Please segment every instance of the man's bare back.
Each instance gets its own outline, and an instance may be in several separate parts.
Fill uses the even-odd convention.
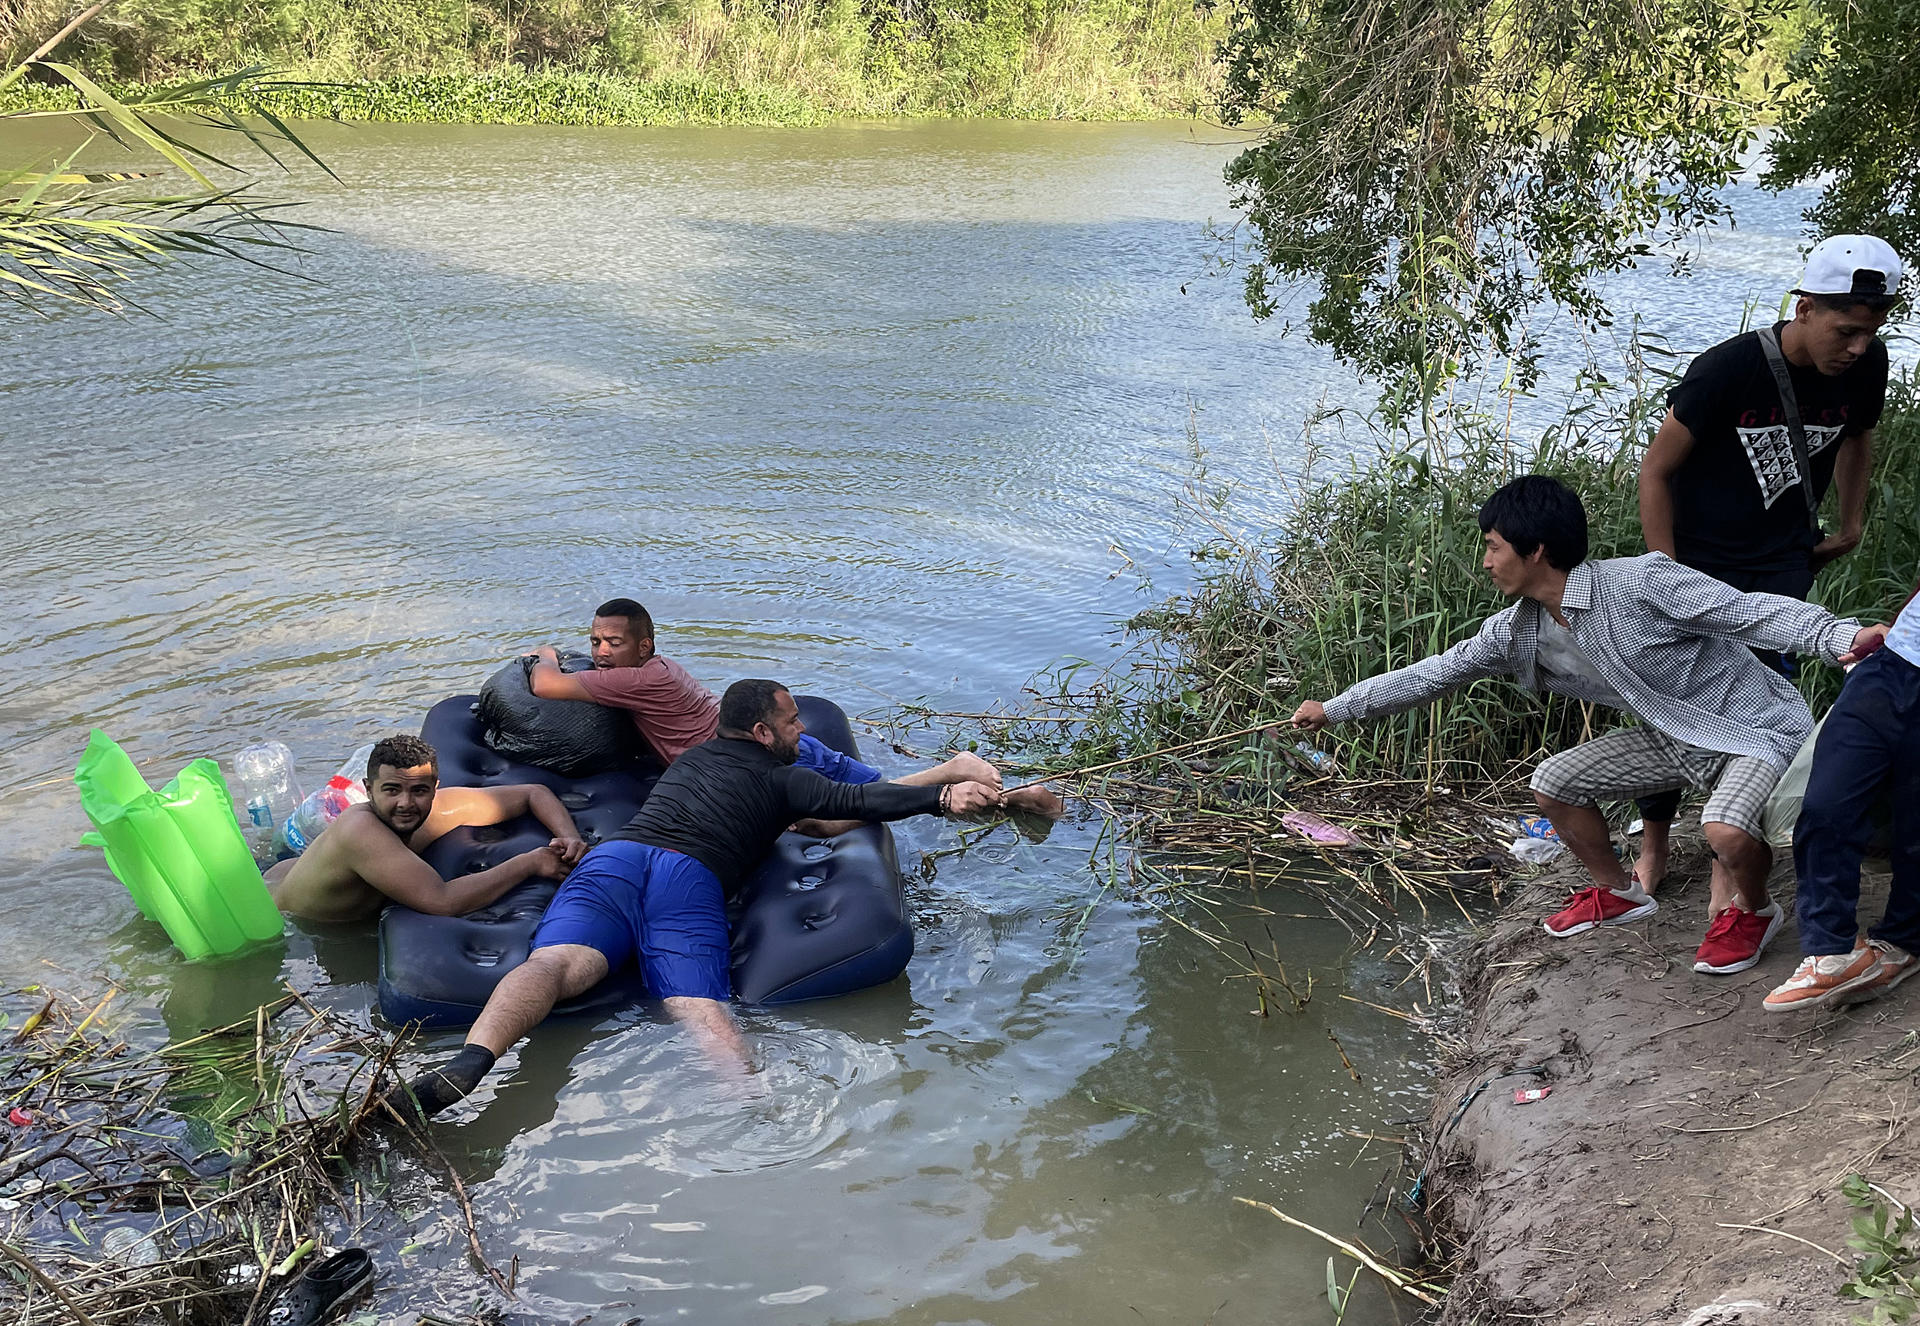
[[[369,920],[390,900],[430,914],[458,915],[486,905],[530,877],[563,878],[587,848],[564,807],[550,790],[535,783],[486,788],[438,788],[433,752],[416,738],[391,738],[377,746],[368,782],[369,802],[348,808],[320,834],[301,857],[274,865],[265,876],[282,913],[320,921]],[[534,815],[554,836],[549,843],[481,872],[445,882],[420,856],[421,851],[455,827],[497,824],[525,814]],[[381,761],[384,747],[410,763],[405,768]]]

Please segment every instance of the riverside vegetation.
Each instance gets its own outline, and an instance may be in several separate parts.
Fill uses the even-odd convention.
[[[1198,478],[1187,497],[1213,533],[1192,555],[1201,569],[1195,587],[1139,614],[1126,626],[1133,646],[1118,665],[1065,664],[1035,683],[1027,706],[983,715],[909,711],[917,722],[950,721],[943,744],[975,742],[1013,755],[1029,774],[1068,781],[1128,828],[1111,836],[1110,881],[1119,891],[1151,901],[1191,896],[1194,885],[1260,886],[1281,879],[1317,900],[1364,944],[1385,941],[1427,997],[1414,1016],[1434,1010],[1436,942],[1401,923],[1441,912],[1470,920],[1470,905],[1500,896],[1496,844],[1483,817],[1529,806],[1524,776],[1538,757],[1596,735],[1613,720],[1592,707],[1490,681],[1396,717],[1334,730],[1314,752],[1282,728],[1301,699],[1330,697],[1360,680],[1448,648],[1505,605],[1484,574],[1477,512],[1486,495],[1516,474],[1538,471],[1562,476],[1588,503],[1594,557],[1641,553],[1636,480],[1643,449],[1663,413],[1667,373],[1636,352],[1623,382],[1586,374],[1560,422],[1528,441],[1487,412],[1457,409],[1422,443],[1389,433],[1343,462],[1312,446],[1285,529],[1257,540],[1235,533],[1225,515],[1227,495]],[[1886,621],[1920,575],[1920,376],[1896,375],[1880,428],[1863,545],[1822,573],[1813,597],[1836,611]],[[1211,933],[1266,1010],[1305,1005],[1274,944],[1266,954]],[[1799,679],[1817,713],[1838,693],[1839,673],[1809,665]],[[1314,842],[1300,826],[1304,811],[1351,830],[1351,842]]]
[[[1529,443],[1483,412],[1459,411],[1422,444],[1385,442],[1340,466],[1317,450],[1297,485],[1288,527],[1263,541],[1248,541],[1216,520],[1215,537],[1192,554],[1204,569],[1194,589],[1136,616],[1128,626],[1140,646],[1129,662],[1089,685],[1083,670],[1065,669],[1057,680],[1061,694],[1082,696],[1073,725],[1049,725],[1051,745],[1028,746],[1037,767],[1072,770],[1173,746],[1207,745],[1204,776],[1285,798],[1291,756],[1257,734],[1260,726],[1285,721],[1301,699],[1330,697],[1361,679],[1417,660],[1465,638],[1505,604],[1484,575],[1477,511],[1486,494],[1517,474],[1542,471],[1564,478],[1587,502],[1596,558],[1644,552],[1638,514],[1636,479],[1644,447],[1663,413],[1665,377],[1642,362],[1623,385],[1588,376],[1562,420]],[[1559,696],[1535,696],[1499,682],[1482,682],[1445,701],[1333,734],[1337,759],[1350,775],[1416,780],[1421,786],[1500,786],[1521,765],[1582,738],[1605,719]],[[1823,570],[1812,597],[1837,612],[1885,621],[1904,601],[1920,571],[1920,378],[1911,371],[1894,376],[1876,447],[1865,538],[1857,551]],[[1798,680],[1818,713],[1838,694],[1837,672],[1809,665]]]
[[[226,74],[245,66],[268,66],[304,83],[268,99],[280,113],[376,120],[644,125],[683,122],[812,123],[835,117],[977,115],[1025,118],[1146,118],[1196,113],[1214,97],[1215,52],[1224,26],[1191,0],[967,0],[938,6],[905,0],[430,0],[416,4],[385,0],[118,0],[61,48],[60,55],[120,89]],[[0,0],[0,40],[15,59],[60,28],[72,9],[64,0]],[[39,87],[14,93],[15,105],[65,105],[67,89]]]
[[[1401,972],[1392,995],[1341,994],[1433,1032],[1442,1067],[1457,1072],[1473,1058],[1458,1019],[1457,936],[1482,926],[1507,887],[1494,863],[1504,857],[1486,820],[1529,805],[1524,774],[1539,756],[1593,736],[1615,720],[1589,706],[1491,681],[1390,719],[1334,730],[1314,752],[1281,725],[1301,699],[1330,697],[1359,680],[1447,648],[1504,605],[1484,574],[1477,512],[1487,493],[1521,472],[1558,474],[1587,500],[1594,557],[1640,554],[1636,477],[1645,446],[1664,411],[1665,374],[1636,356],[1624,383],[1586,374],[1563,418],[1536,439],[1519,439],[1495,416],[1469,409],[1439,412],[1440,427],[1420,442],[1391,432],[1343,462],[1312,449],[1284,530],[1255,539],[1236,533],[1226,518],[1227,494],[1198,477],[1187,497],[1213,533],[1193,554],[1201,569],[1195,588],[1139,614],[1127,625],[1133,646],[1119,665],[1067,664],[1036,682],[1030,704],[1007,713],[955,715],[948,741],[975,740],[1020,755],[1029,773],[1075,784],[1116,823],[1105,870],[1110,887],[1209,941],[1260,1016],[1304,1014],[1316,993],[1313,972],[1289,971],[1280,937],[1224,921],[1214,901],[1236,896],[1269,916],[1295,913],[1263,890],[1276,883],[1348,927],[1357,948]],[[1920,377],[1911,369],[1894,379],[1880,427],[1863,545],[1822,573],[1813,597],[1836,611],[1886,621],[1920,575]],[[1447,1300],[1447,1321],[1476,1320],[1472,1292],[1453,1304],[1450,1287],[1476,1270],[1460,1227],[1417,1227],[1426,1264],[1415,1270],[1267,1207],[1428,1306]],[[1852,1297],[1901,1302],[1911,1293],[1909,1224],[1887,1231],[1885,1213],[1860,1223]],[[1384,1180],[1383,1209],[1419,1208],[1435,1156],[1409,1150]],[[1808,665],[1799,680],[1817,713],[1838,693],[1838,672]],[[1331,1029],[1338,1065],[1356,1072]],[[1309,837],[1332,824],[1342,838]]]

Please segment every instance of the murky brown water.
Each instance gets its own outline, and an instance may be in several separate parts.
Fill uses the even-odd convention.
[[[1065,656],[1109,657],[1115,620],[1188,576],[1174,498],[1190,466],[1190,423],[1251,520],[1269,519],[1305,406],[1354,399],[1351,383],[1308,347],[1248,323],[1232,280],[1209,276],[1202,223],[1225,218],[1222,134],[1183,126],[931,124],[789,131],[323,127],[316,135],[350,188],[301,181],[324,225],[298,281],[227,266],[145,286],[164,319],[8,318],[0,392],[5,616],[14,646],[1,660],[3,979],[106,968],[190,1028],[250,1007],[284,975],[339,1006],[370,1002],[370,933],[295,934],[286,957],[183,970],[78,836],[84,827],[67,776],[91,724],[107,728],[158,781],[187,759],[273,736],[293,745],[308,778],[530,644],[576,637],[595,601],[633,593],[662,621],[661,647],[711,682],[770,673],[865,710],[920,696],[959,710],[1015,698],[1030,673]],[[777,1092],[743,1110],[647,1012],[546,1029],[439,1138],[469,1173],[491,1258],[518,1257],[527,1320],[851,1322],[1328,1321],[1323,1246],[1230,1199],[1251,1196],[1348,1232],[1390,1161],[1352,1136],[1422,1112],[1427,1047],[1405,1024],[1338,997],[1386,998],[1400,973],[1351,956],[1337,926],[1236,909],[1230,919],[1320,981],[1306,1014],[1260,1021],[1215,954],[1181,929],[1107,898],[1086,863],[1092,828],[1067,824],[1043,847],[996,838],[912,885],[921,947],[906,980],[878,992],[748,1019]],[[1791,249],[1790,213],[1780,211],[1685,299],[1710,304]],[[441,1230],[387,1267],[393,1277],[459,1254]],[[899,833],[906,862],[953,839],[924,822]],[[1368,1297],[1347,1322],[1393,1319]],[[1363,1079],[1340,1068],[1331,1026]]]

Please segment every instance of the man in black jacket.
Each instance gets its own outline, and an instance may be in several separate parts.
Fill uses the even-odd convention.
[[[725,899],[793,821],[805,818],[891,821],[919,814],[962,815],[1001,807],[1003,793],[977,781],[935,786],[837,783],[793,763],[804,727],[791,693],[777,682],[756,679],[735,682],[721,699],[717,737],[677,758],[639,811],[617,836],[588,853],[552,901],[534,936],[531,956],[497,985],[459,1053],[447,1064],[410,1080],[405,1088],[429,1116],[469,1094],[504,1051],[545,1018],[557,1002],[586,992],[610,972],[637,958],[648,989],[717,1061],[743,1071],[750,1067],[749,1052],[725,1004],[731,994]]]

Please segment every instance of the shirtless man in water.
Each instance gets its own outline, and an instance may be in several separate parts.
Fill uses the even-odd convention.
[[[382,739],[370,754],[366,781],[369,801],[349,807],[320,834],[301,857],[276,864],[265,873],[271,891],[282,913],[322,922],[370,919],[389,899],[429,915],[462,915],[491,902],[532,876],[563,879],[588,848],[568,813],[552,791],[538,784],[438,789],[437,757],[432,747],[417,737],[401,735]],[[418,854],[454,827],[499,824],[529,813],[555,836],[547,845],[520,854],[486,870],[445,882]]]

